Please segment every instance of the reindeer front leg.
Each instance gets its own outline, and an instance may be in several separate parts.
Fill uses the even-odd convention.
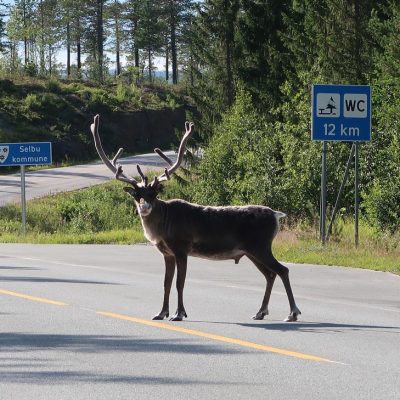
[[[186,275],[187,265],[187,254],[183,255],[176,255],[177,273],[177,279],[176,284],[178,295],[178,307],[176,312],[174,316],[169,320],[174,321],[182,321],[184,317],[188,318],[183,304],[183,293]]]
[[[162,320],[166,317],[169,318],[169,297],[175,270],[175,265],[176,261],[174,256],[168,256],[164,255],[165,265],[164,293],[164,297],[162,309],[160,313],[153,317],[153,320]]]

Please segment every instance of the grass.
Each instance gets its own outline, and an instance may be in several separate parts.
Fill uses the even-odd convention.
[[[361,268],[394,273],[400,275],[400,249],[398,248],[392,250],[386,249],[381,244],[383,239],[375,239],[371,236],[361,238],[357,249],[354,244],[354,239],[348,236],[344,236],[340,240],[330,241],[324,245],[315,237],[310,237],[302,232],[296,232],[282,231],[275,240],[274,245],[274,252],[277,258],[287,262],[317,264],[343,266]]]
[[[25,236],[18,234],[7,233],[2,235],[0,239],[1,243],[21,243],[44,244],[134,244],[146,242],[144,235],[140,230],[132,229],[126,229],[124,230],[115,230],[92,233],[80,233],[76,234],[70,233],[29,233]]]
[[[0,234],[0,242],[7,243],[13,242],[18,243],[57,244],[61,243],[76,244],[132,244],[146,242],[139,219],[135,212],[132,199],[122,189],[122,183],[115,181],[74,192],[55,195],[40,199],[29,201],[27,205],[27,236],[21,236],[21,215],[19,206],[11,205],[0,208],[0,223],[2,227]],[[356,249],[354,245],[353,221],[341,219],[335,224],[334,231],[330,241],[324,246],[319,242],[316,231],[303,224],[298,227],[285,228],[278,235],[274,243],[274,252],[277,258],[286,262],[335,265],[346,266],[390,272],[400,275],[400,234],[390,235],[376,232],[363,221],[360,225],[360,245]],[[177,181],[171,181],[167,187],[165,197],[175,197]]]

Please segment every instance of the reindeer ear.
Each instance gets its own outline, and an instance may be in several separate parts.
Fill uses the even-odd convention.
[[[133,187],[124,187],[123,190],[127,193],[131,195],[133,197],[134,197],[135,191]]]

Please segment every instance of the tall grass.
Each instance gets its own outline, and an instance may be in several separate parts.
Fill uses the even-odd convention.
[[[360,242],[357,248],[354,243],[354,223],[349,220],[344,220],[341,232],[337,235],[333,235],[327,243],[323,245],[319,240],[315,230],[302,228],[303,229],[293,228],[290,230],[284,229],[278,235],[273,245],[275,254],[280,259],[288,262],[318,264],[355,267],[395,273],[400,275],[400,248],[399,244],[400,236],[396,235],[378,234],[369,226],[365,222],[361,222],[359,232]]]
[[[28,202],[27,209],[27,224],[28,240],[32,238],[54,240],[57,236],[61,242],[65,236],[70,241],[79,236],[86,238],[87,236],[98,237],[104,236],[104,232],[115,232],[117,236],[121,237],[121,231],[140,231],[140,222],[138,217],[135,213],[133,202],[123,191],[119,182],[114,181],[75,192],[60,194]],[[21,211],[19,205],[10,205],[0,209],[0,221],[2,228],[0,235],[0,241],[11,241],[13,237],[17,241],[23,240],[18,237],[21,227]],[[110,240],[116,242],[120,242],[122,238]],[[89,239],[83,239],[86,243]],[[143,235],[139,238],[143,240]]]

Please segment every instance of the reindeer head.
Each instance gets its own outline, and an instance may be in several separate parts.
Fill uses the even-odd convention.
[[[135,200],[139,214],[143,217],[150,215],[157,197],[163,190],[163,181],[169,180],[171,175],[179,168],[182,162],[187,142],[192,132],[193,123],[185,122],[185,134],[182,139],[179,147],[177,159],[175,163],[158,148],[154,150],[157,154],[169,164],[169,168],[164,168],[164,173],[155,177],[149,184],[148,177],[144,175],[139,165],[136,166],[139,174],[141,178],[141,182],[136,181],[133,177],[129,176],[124,173],[121,165],[117,162],[123,152],[123,148],[120,148],[112,160],[108,159],[104,152],[98,132],[99,126],[99,115],[95,115],[93,124],[91,124],[91,131],[93,135],[96,149],[102,161],[110,170],[114,174],[116,179],[129,184],[131,186],[124,187],[124,191],[130,194]]]
[[[138,212],[143,217],[149,216],[153,208],[154,203],[159,193],[163,192],[163,186],[160,182],[156,176],[149,184],[148,181],[148,177],[144,176],[138,164],[137,166],[138,171],[142,178],[141,182],[133,186],[123,187],[124,191],[131,195],[135,200]]]

